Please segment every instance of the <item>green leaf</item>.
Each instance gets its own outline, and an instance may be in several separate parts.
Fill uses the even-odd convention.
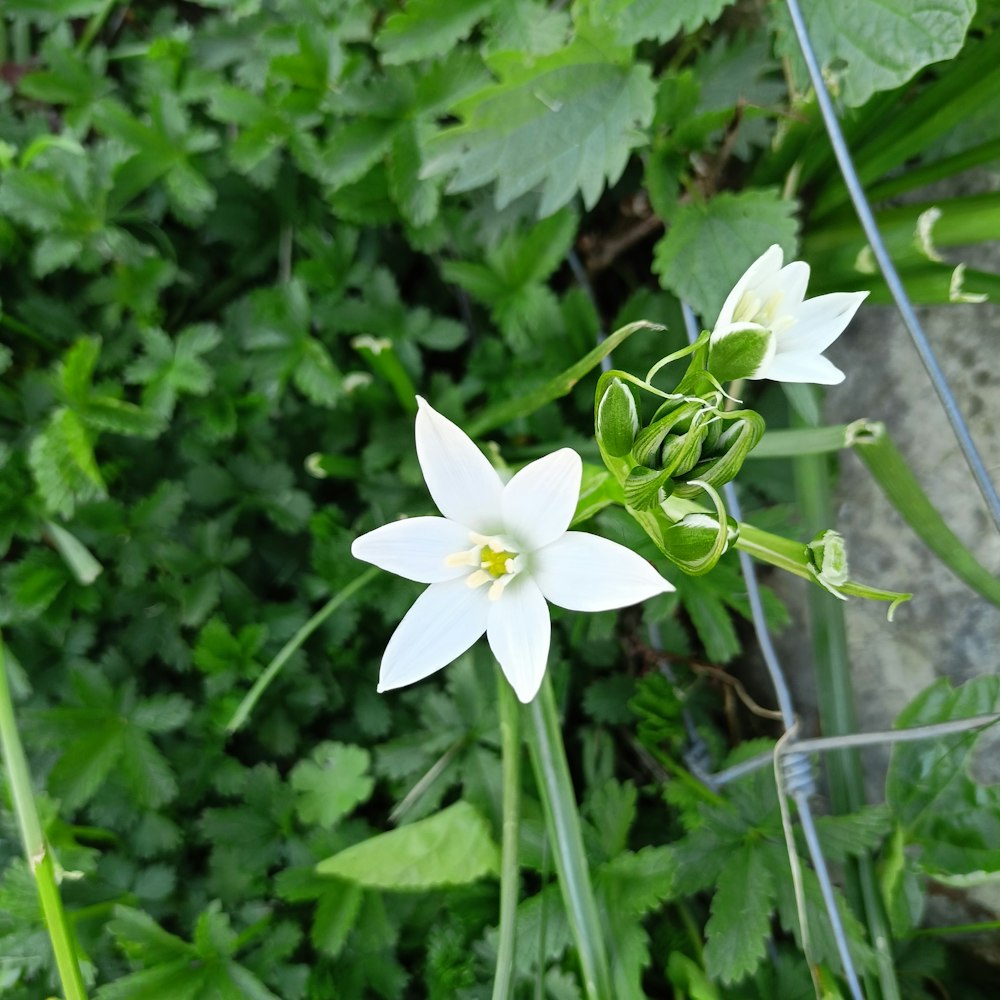
[[[375,39],[375,45],[382,53],[382,60],[387,66],[445,55],[460,41],[466,38],[476,24],[491,11],[497,0],[409,0],[404,9],[393,13],[387,20]]]
[[[433,816],[370,838],[318,863],[316,869],[319,874],[337,875],[369,888],[404,890],[468,884],[488,875],[497,875],[499,868],[499,849],[493,840],[487,823],[474,807],[462,800]]]
[[[752,972],[763,958],[775,903],[775,882],[759,851],[749,841],[729,857],[718,877],[718,887],[712,900],[710,916],[705,928],[706,940],[704,955],[706,970],[711,977],[729,986]]]
[[[660,0],[591,0],[588,10],[589,19],[598,29],[612,32],[621,44],[634,44],[645,39],[654,39],[666,43],[680,32],[691,33],[707,21],[713,21],[732,0],[685,0],[681,2],[665,3]]]
[[[38,433],[29,448],[28,461],[39,492],[47,509],[68,519],[72,517],[76,504],[105,497],[105,486],[94,455],[89,432],[75,412],[61,407],[54,412],[42,431]]]
[[[856,857],[875,852],[892,828],[892,816],[884,805],[864,807],[854,814],[820,817],[815,821],[825,856],[832,861],[841,862],[850,857]]]
[[[761,189],[734,194],[724,192],[707,201],[690,201],[679,206],[668,232],[656,245],[653,268],[663,286],[685,301],[700,315],[703,325],[711,328],[728,293],[752,262],[773,243],[780,244],[788,256],[795,251],[796,241],[795,203],[781,198],[777,190]]]
[[[423,174],[450,173],[449,192],[468,191],[496,180],[495,203],[501,209],[528,191],[540,190],[539,217],[551,215],[580,192],[587,208],[594,206],[606,183],[615,183],[624,171],[631,149],[642,142],[641,131],[652,121],[654,88],[647,65],[623,65],[610,61],[596,47],[582,40],[561,51],[535,60],[504,59],[499,66],[501,81],[473,96],[457,109],[465,121],[462,125],[445,131],[429,144],[429,159]]]
[[[960,734],[894,745],[886,785],[886,798],[903,828],[908,842],[920,846],[919,865],[934,875],[974,875],[981,872],[994,873],[1000,871],[1000,786],[985,784],[975,778],[973,750],[981,731],[973,730]],[[991,675],[978,677],[954,689],[944,677],[920,693],[895,719],[898,728],[937,723],[1000,712],[1000,678]]]
[[[358,805],[368,799],[374,787],[374,780],[370,775],[371,755],[361,747],[332,742],[318,744],[307,760],[300,761],[293,769],[290,776],[291,785],[297,794],[296,813],[304,824],[332,828]]]
[[[962,47],[969,24],[976,9],[975,0],[920,0],[899,4],[878,0],[806,0],[802,5],[807,28],[826,76],[847,106],[860,107],[875,93],[900,87],[928,64],[951,58]],[[795,51],[793,37],[784,44],[787,54]]]
[[[183,329],[174,340],[158,328],[146,328],[141,333],[144,350],[143,355],[126,368],[125,377],[128,382],[144,385],[143,404],[164,417],[169,417],[172,413],[178,396],[184,394],[203,396],[210,391],[214,383],[214,370],[201,358],[219,344],[222,332],[212,324],[197,324]]]

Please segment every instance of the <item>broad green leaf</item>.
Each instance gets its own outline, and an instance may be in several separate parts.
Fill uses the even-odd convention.
[[[737,193],[722,193],[707,201],[691,201],[680,205],[666,235],[656,244],[653,268],[663,286],[688,303],[700,316],[704,326],[711,328],[728,293],[750,264],[773,243],[779,243],[787,255],[792,255],[796,245],[795,203],[781,198],[776,190],[760,189]]]
[[[370,773],[371,755],[361,747],[332,742],[318,744],[307,760],[300,761],[291,771],[290,782],[297,795],[296,812],[303,824],[333,827],[359,804],[367,800],[375,785]]]
[[[369,888],[396,890],[425,889],[449,885],[464,885],[498,872],[499,852],[486,822],[473,806],[462,800],[433,816],[370,838],[318,863],[316,869],[319,874],[337,875]]]
[[[403,9],[390,15],[375,39],[375,45],[381,51],[383,62],[388,65],[398,64],[445,55],[454,45],[468,36],[472,29],[496,4],[498,0],[410,0]]]
[[[645,39],[654,39],[666,43],[680,32],[691,33],[706,22],[715,20],[721,12],[732,0],[676,0],[670,3],[659,0],[590,0],[589,4],[578,4],[585,7],[590,20],[596,28],[612,32],[620,43],[633,44]]]
[[[592,44],[579,40],[570,47],[546,57],[522,62],[514,58],[500,60],[500,82],[467,99],[458,109],[464,124],[447,130],[430,143],[424,174],[450,173],[449,192],[470,190],[496,181],[495,202],[500,209],[528,191],[540,191],[539,217],[549,216],[580,192],[587,208],[594,206],[606,183],[616,182],[626,166],[631,149],[642,142],[641,130],[652,120],[654,88],[647,65],[624,65],[610,61]]]
[[[942,737],[894,745],[886,785],[886,799],[901,824],[908,842],[921,848],[918,861],[922,869],[936,875],[968,875],[1000,872],[1000,786],[985,784],[976,778],[974,752],[979,730]],[[977,677],[954,689],[944,677],[920,693],[895,720],[898,728],[932,724],[1000,712],[1000,678],[990,675]]]
[[[804,0],[802,7],[808,30],[822,67],[847,106],[860,107],[876,92],[896,88],[910,80],[923,66],[953,57],[962,46],[968,26],[976,9],[975,0],[909,0],[905,4],[881,0]],[[785,48],[788,53],[794,50],[794,36],[786,37]]]
[[[712,978],[727,984],[734,983],[753,971],[764,956],[766,940],[770,932],[771,918],[775,903],[775,887],[773,878],[755,845],[748,841],[729,857],[718,877],[718,887],[712,899],[711,914],[705,928],[706,940],[704,955],[706,970]]]
[[[144,386],[143,403],[156,413],[169,418],[180,394],[202,396],[209,392],[214,382],[214,372],[202,358],[220,343],[222,333],[212,324],[199,324],[184,328],[174,340],[158,328],[146,328],[141,332],[144,354],[125,369],[125,377],[127,381]]]

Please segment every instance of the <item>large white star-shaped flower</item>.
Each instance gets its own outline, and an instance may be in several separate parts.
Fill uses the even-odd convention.
[[[580,494],[582,459],[566,448],[528,464],[505,483],[465,432],[418,397],[415,446],[425,482],[443,517],[423,516],[394,521],[357,538],[351,548],[355,557],[406,578],[429,585],[401,621],[390,640],[382,660],[378,690],[383,691],[414,683],[449,664],[486,633],[492,650],[519,699],[526,704],[535,697],[544,675],[550,643],[550,618],[546,601],[570,610],[596,612],[624,607],[674,589],[645,559],[621,545],[588,533],[568,530]]]
[[[770,330],[772,335],[766,355],[749,378],[837,385],[845,378],[844,373],[822,355],[844,330],[868,292],[832,293],[804,300],[810,272],[809,265],[802,261],[792,261],[783,267],[783,254],[779,245],[773,245],[750,266],[727,297],[711,335],[712,347],[743,329]]]

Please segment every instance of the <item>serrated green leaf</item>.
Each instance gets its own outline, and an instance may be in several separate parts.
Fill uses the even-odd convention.
[[[624,66],[606,60],[596,48],[581,41],[557,53],[519,65],[514,59],[501,66],[501,82],[468,99],[460,109],[465,122],[432,140],[423,174],[450,173],[448,191],[467,191],[496,181],[495,202],[500,209],[528,191],[540,190],[539,217],[551,215],[580,192],[587,208],[594,206],[606,183],[614,183],[624,170],[631,149],[641,142],[641,131],[652,120],[654,89],[648,66],[642,65]]]
[[[750,844],[744,844],[728,858],[718,877],[718,887],[712,900],[710,916],[705,928],[706,940],[704,955],[706,970],[712,978],[731,985],[754,971],[763,957],[775,903],[775,882],[759,852]]]
[[[329,957],[334,958],[339,955],[358,916],[363,898],[363,889],[354,883],[344,882],[323,893],[318,902],[310,934],[311,943],[321,952]]]
[[[820,63],[844,103],[850,107],[859,107],[878,91],[891,90],[905,83],[926,65],[952,57],[960,50],[976,7],[975,0],[916,0],[902,5],[876,0],[809,0],[802,4],[804,17]],[[795,42],[788,38],[785,51],[792,51]]]
[[[819,817],[816,821],[817,831],[826,856],[830,861],[841,862],[850,857],[856,857],[875,852],[892,828],[892,815],[885,806],[867,806],[854,814]]]
[[[707,201],[689,201],[679,206],[666,235],[656,244],[653,268],[663,286],[685,301],[698,313],[706,327],[711,328],[727,295],[750,264],[773,243],[779,243],[787,255],[792,255],[796,245],[795,203],[782,199],[776,190],[760,189],[733,194],[724,192]]]
[[[28,461],[42,500],[49,511],[70,519],[77,504],[105,496],[105,486],[94,455],[89,433],[79,418],[72,410],[61,408],[54,412],[41,432],[36,435],[29,448]]]
[[[733,0],[684,0],[684,2],[664,3],[659,0],[589,0],[588,17],[597,29],[611,31],[620,43],[630,45],[645,39],[655,39],[666,43],[680,32],[691,33],[706,22],[714,21]]]
[[[399,64],[444,55],[469,34],[474,26],[491,10],[498,0],[409,0],[404,9],[390,15],[375,39],[375,45],[381,51],[383,62],[388,65]]]
[[[316,869],[319,874],[337,875],[369,888],[397,890],[424,889],[449,885],[464,885],[498,872],[499,850],[492,838],[488,825],[474,807],[462,800],[433,816],[370,838],[318,863]]]
[[[370,796],[375,784],[370,774],[371,755],[361,747],[332,742],[318,744],[307,760],[300,761],[291,771],[290,782],[297,795],[296,812],[303,824],[332,827]]]

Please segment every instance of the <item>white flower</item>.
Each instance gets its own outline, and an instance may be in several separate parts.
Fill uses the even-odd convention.
[[[418,397],[415,447],[426,484],[443,517],[423,516],[395,521],[355,539],[352,555],[410,580],[430,584],[398,625],[382,658],[379,692],[414,683],[450,663],[486,633],[492,650],[520,701],[533,700],[543,679],[550,643],[550,620],[547,601],[569,610],[594,612],[624,607],[674,589],[646,560],[625,547],[594,535],[568,530],[580,494],[582,459],[566,448],[526,465],[505,484],[466,433]]]
[[[727,297],[711,335],[712,346],[744,329],[772,331],[772,347],[753,373],[746,377],[781,381],[837,384],[845,378],[844,374],[821,354],[844,330],[868,292],[832,293],[805,300],[810,266],[802,261],[793,261],[782,267],[783,254],[779,245],[773,245],[750,266]]]

